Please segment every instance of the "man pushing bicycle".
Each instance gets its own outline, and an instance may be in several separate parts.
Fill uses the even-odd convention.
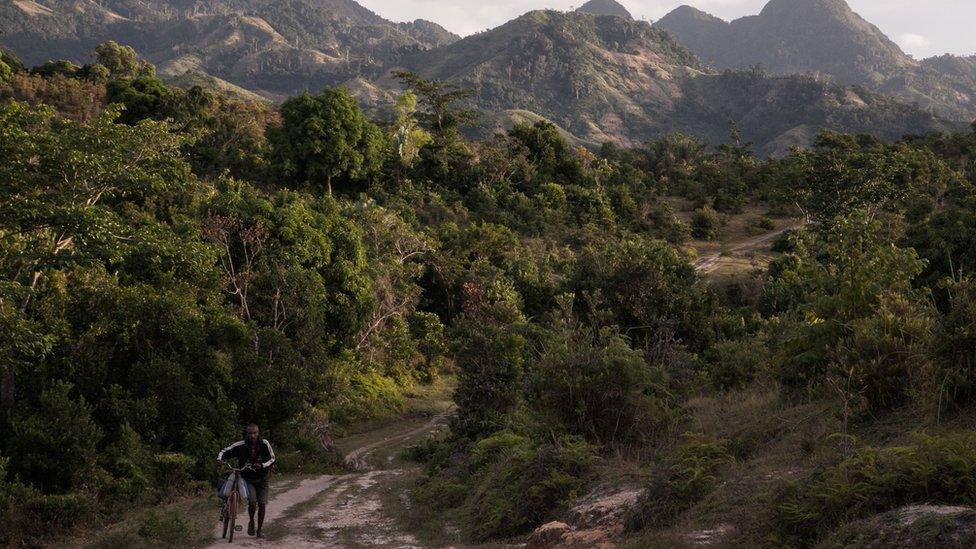
[[[252,424],[247,427],[244,439],[229,446],[220,451],[216,460],[221,463],[236,458],[238,468],[242,469],[241,476],[247,485],[249,523],[247,533],[252,536],[261,537],[267,502],[268,501],[269,469],[275,461],[275,455],[271,445],[267,440],[260,438],[259,426]],[[255,510],[257,510],[257,525],[255,531]]]

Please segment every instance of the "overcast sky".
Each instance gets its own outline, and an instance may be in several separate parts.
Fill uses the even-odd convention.
[[[976,19],[976,0],[847,0],[856,11],[880,28],[907,52],[919,58],[946,53],[965,55],[976,55],[976,34],[973,30],[973,23]],[[566,10],[583,4],[587,0],[358,0],[364,5],[388,19],[403,21],[420,18],[432,20],[461,35],[466,35],[497,26],[527,11],[546,8]],[[725,19],[731,19],[759,12],[767,0],[618,0],[638,18],[656,20],[678,5],[686,3]]]

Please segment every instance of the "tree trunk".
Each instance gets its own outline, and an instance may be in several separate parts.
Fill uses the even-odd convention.
[[[327,174],[327,191],[330,197],[333,193],[332,190],[332,182],[331,184],[332,177],[330,173],[328,176]]]

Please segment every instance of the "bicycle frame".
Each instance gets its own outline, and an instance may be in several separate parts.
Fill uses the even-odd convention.
[[[228,542],[232,544],[235,528],[236,519],[241,507],[241,496],[239,486],[241,474],[244,470],[254,470],[250,465],[240,468],[235,468],[225,464],[226,467],[233,472],[231,491],[225,504],[223,520],[223,532],[222,537],[228,538]]]

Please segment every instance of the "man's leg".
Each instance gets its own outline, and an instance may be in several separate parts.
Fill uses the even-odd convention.
[[[255,486],[255,493],[258,509],[257,536],[261,537],[266,508],[268,497],[269,480],[266,478]]]
[[[252,482],[247,482],[248,492],[248,508],[249,522],[247,531],[248,535],[255,535],[255,512],[257,505],[257,492],[256,487]]]

